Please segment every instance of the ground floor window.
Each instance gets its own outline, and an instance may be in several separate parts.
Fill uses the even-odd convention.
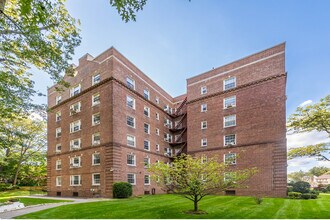
[[[150,185],[150,175],[145,175],[144,178],[144,185]]]
[[[95,173],[93,174],[92,175],[92,185],[100,185],[100,179],[101,177],[99,173]]]
[[[136,183],[136,175],[134,174],[129,173],[128,175],[127,173],[127,182],[133,185],[137,184]]]

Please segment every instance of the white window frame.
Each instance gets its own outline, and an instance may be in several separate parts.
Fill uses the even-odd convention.
[[[235,134],[227,134],[229,135],[224,135],[224,146],[227,146],[236,145],[236,143],[237,135]],[[234,136],[235,137],[234,142],[235,143],[230,142],[232,143],[226,143],[226,137],[229,136]]]
[[[92,165],[94,166],[102,164],[101,163],[101,154],[99,153],[93,153],[92,156]],[[96,157],[97,154],[99,158],[99,163],[95,163]]]
[[[143,164],[144,164],[144,168],[149,168],[151,163],[151,161],[149,157],[144,157]]]
[[[127,158],[126,162],[128,166],[134,166],[135,168],[136,164],[136,155],[134,154],[127,154]],[[130,160],[133,161],[133,164],[128,163],[129,159],[129,157],[133,157],[134,158]]]
[[[76,157],[71,157],[70,160],[70,168],[76,168],[81,167],[81,157],[79,156],[74,156]],[[77,163],[75,163],[75,158],[78,158],[79,162]]]
[[[236,165],[237,163],[237,154],[236,153],[232,153],[228,152],[230,153],[224,154],[224,163],[228,165]],[[226,161],[226,155],[233,155],[234,158],[233,161]]]
[[[150,100],[150,91],[148,89],[144,89],[143,96],[145,99]]]
[[[127,145],[131,147],[136,147],[136,140],[135,136],[127,134]],[[133,138],[134,145],[130,145],[129,142],[130,141],[132,140],[129,140],[129,137]]]
[[[132,185],[136,185],[136,174],[132,173],[127,173],[127,182],[131,184]],[[134,181],[135,182],[131,183],[128,181],[129,179],[128,175],[133,175],[133,179]]]
[[[101,77],[100,73],[98,73],[92,76],[92,85],[95,85],[101,82]]]
[[[95,93],[97,94],[92,95],[92,106],[95,106],[100,104],[100,93]],[[98,100],[95,101],[95,97],[96,99],[98,96]]]
[[[80,92],[81,94],[81,84],[77,84],[79,85],[76,85],[70,89],[70,97],[72,97],[79,94]]]
[[[224,109],[233,108],[231,107],[236,107],[236,95],[232,96],[229,97],[225,98],[224,97],[223,103]],[[232,99],[233,99],[234,99],[234,103],[230,105],[227,103],[225,102],[227,102]]]
[[[201,124],[201,129],[203,130],[207,129],[207,121],[202,121]]]
[[[74,133],[80,131],[81,129],[81,120],[76,120],[78,121],[74,121],[70,123],[70,133]],[[78,127],[78,130],[75,130],[75,127]]]
[[[62,186],[62,183],[61,185],[62,181],[62,176],[56,176],[56,186]]]
[[[56,122],[62,121],[61,120],[61,111],[57,111],[59,112],[56,112],[55,116],[56,118]]]
[[[132,89],[135,90],[135,80],[131,79],[133,78],[127,77],[126,78],[126,83],[127,87]]]
[[[160,121],[159,120],[160,116],[158,112],[156,112],[156,120]]]
[[[207,94],[207,86],[202,86],[201,89],[201,95]]]
[[[201,141],[201,147],[207,147],[207,138],[202,138]]]
[[[70,150],[76,150],[81,149],[81,138],[76,138],[78,139],[74,139],[70,141]],[[78,145],[73,144],[77,141],[78,143]]]
[[[224,128],[232,127],[236,126],[236,114],[232,115],[224,116],[224,120],[223,118],[224,122],[223,121],[224,124]],[[234,119],[233,122],[234,120],[234,124],[232,125],[226,125],[226,122],[228,122],[228,118],[231,117],[235,118]]]
[[[55,152],[58,153],[62,152],[61,151],[61,147],[62,148],[61,144],[56,144],[55,148]],[[57,148],[60,147],[60,149]]]
[[[70,175],[70,186],[81,186],[82,181],[81,176],[82,175]],[[74,177],[78,177],[78,184],[75,184],[74,181]]]
[[[151,183],[150,179],[150,175],[145,174],[144,177],[144,185],[150,185]],[[148,181],[146,184],[146,176]]]
[[[92,176],[92,184],[93,186],[97,186],[101,185],[101,174],[99,173],[93,173]],[[95,175],[99,175],[99,183],[95,183]]]
[[[150,108],[146,106],[144,106],[144,116],[149,117],[150,117]],[[146,113],[147,113],[147,114],[146,115]]]
[[[159,97],[156,97],[155,100],[156,104],[159,104],[160,102]]]
[[[132,127],[130,128],[135,128],[136,127],[135,118],[133,116],[127,115],[126,118],[126,122],[127,126]],[[128,118],[132,118],[133,120],[133,126],[128,124]]]
[[[100,124],[101,122],[100,112],[93,114],[92,117],[92,126],[95,126]],[[100,117],[99,118],[99,120],[97,121],[95,121],[96,116]]]
[[[236,77],[230,77],[228,78],[223,80],[223,90],[225,91],[231,89],[236,88]],[[233,79],[234,81],[234,86],[229,88],[226,88],[226,87],[229,83],[227,82]]]
[[[147,134],[150,134],[150,124],[146,123],[144,123],[144,127],[142,128],[144,128],[144,132]],[[148,125],[148,129],[146,133],[145,126],[146,125]]]
[[[62,168],[62,164],[61,159],[57,159],[59,160],[56,160],[55,166],[56,170],[61,170]]]
[[[81,101],[77,102],[71,105],[70,108],[70,115],[77,114],[75,113],[81,112],[81,102],[79,102]]]
[[[94,146],[102,144],[101,143],[100,134],[98,131],[96,134],[95,132],[92,136],[92,145]],[[95,140],[95,136],[96,137],[99,136],[99,140]]]
[[[207,155],[204,155],[204,153],[201,157],[201,163],[203,164],[207,162],[208,160],[208,159]]]
[[[62,99],[62,96],[56,96],[56,100],[54,101],[56,101],[56,105],[61,103]]]
[[[205,103],[203,104],[201,104],[201,112],[207,112],[207,104]]]
[[[156,128],[156,135],[159,136],[160,134],[160,129]]]
[[[132,97],[127,95],[126,98],[126,106],[130,108],[135,110],[135,99]],[[132,102],[132,106],[128,103]]]
[[[143,149],[147,151],[150,151],[150,141],[145,139],[143,143],[144,143],[144,145]],[[149,143],[147,144],[148,148],[146,150],[145,146],[145,143]]]
[[[158,144],[156,144],[156,151],[159,152],[160,150],[160,145]]]
[[[61,127],[57,127],[59,128],[56,128],[56,138],[60,138],[61,136]]]

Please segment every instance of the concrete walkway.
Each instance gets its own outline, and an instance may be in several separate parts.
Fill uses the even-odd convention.
[[[94,199],[71,198],[67,197],[58,197],[38,196],[21,196],[19,197],[39,198],[49,199],[68,200],[72,200],[73,202],[53,203],[46,204],[42,204],[31,206],[26,207],[22,209],[16,210],[0,213],[0,219],[11,219],[15,217],[43,210],[47,209],[64,205],[82,203],[92,202],[107,201],[112,199],[106,199],[102,198]]]

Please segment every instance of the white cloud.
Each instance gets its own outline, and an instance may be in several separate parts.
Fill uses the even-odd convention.
[[[311,104],[314,102],[312,100],[308,100],[306,101],[305,101],[299,105],[299,107],[303,107],[307,105]]]

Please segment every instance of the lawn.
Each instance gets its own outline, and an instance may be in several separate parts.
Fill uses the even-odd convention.
[[[330,194],[322,194],[317,200],[294,200],[279,198],[264,198],[262,205],[257,205],[252,197],[224,196],[213,196],[205,197],[200,203],[200,209],[205,211],[209,214],[197,215],[184,214],[184,211],[190,210],[194,207],[191,201],[175,195],[167,195],[145,196],[136,198],[99,202],[67,205],[37,212],[21,216],[16,218],[24,218],[35,219],[40,218],[47,219],[51,218],[53,219],[92,218],[154,218],[226,218],[316,218],[330,219]]]
[[[2,198],[6,198],[18,196],[25,196],[39,194],[46,194],[46,192],[43,192],[41,189],[32,187],[21,187],[20,189],[12,190],[11,190],[0,192],[0,199]]]
[[[11,199],[15,199],[20,200],[18,201],[22,203],[26,206],[36,205],[38,204],[55,203],[68,202],[72,202],[72,200],[59,200],[39,198],[35,198],[21,197],[23,198],[17,197],[13,197],[15,198],[5,198],[7,199],[2,198],[0,199],[0,203],[6,202],[7,201]]]

